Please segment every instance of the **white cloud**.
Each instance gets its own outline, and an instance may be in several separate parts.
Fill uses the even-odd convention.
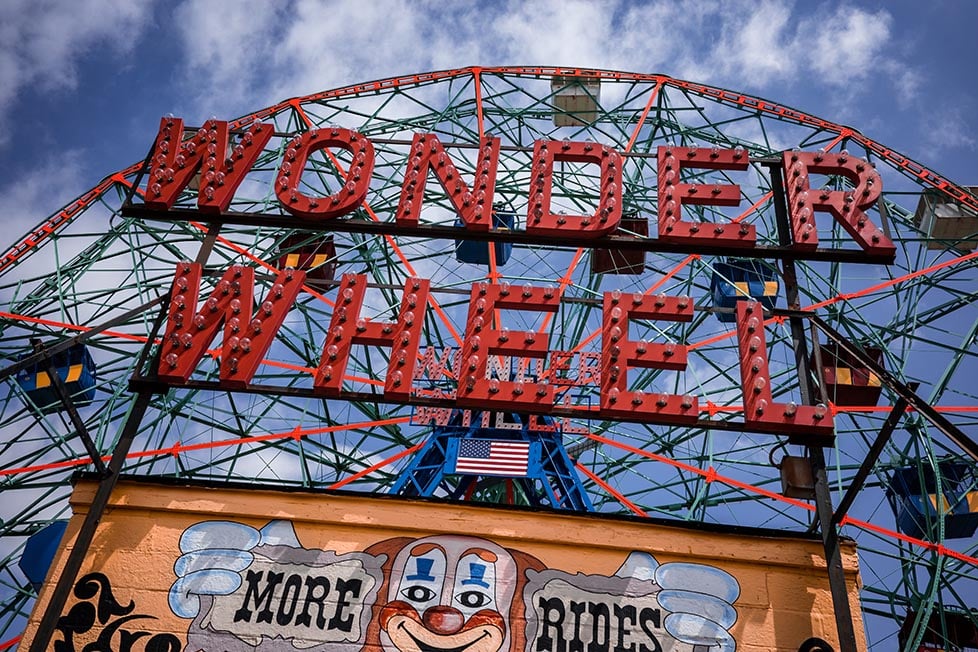
[[[423,17],[427,11],[421,4],[412,4],[402,0],[383,2],[365,2],[353,0],[326,3],[315,0],[298,0],[294,8],[295,17],[272,54],[280,75],[275,76],[275,87],[281,98],[374,79],[425,70],[431,61],[425,36],[422,32]]]
[[[612,22],[615,4],[610,2],[591,3],[578,0],[563,2],[551,0],[546,2],[521,3],[511,2],[502,16],[487,26],[493,43],[502,53],[520,58],[509,63],[528,63],[532,65],[552,65],[590,67],[615,67],[615,48],[609,46],[613,43]]]
[[[843,86],[857,82],[877,74],[881,67],[891,34],[892,17],[885,9],[872,13],[856,8],[841,6],[829,14],[816,13],[800,23],[798,28],[799,46],[803,46],[811,70],[822,80],[832,85]]]
[[[284,11],[285,5],[255,0],[185,0],[177,9],[175,27],[184,46],[186,77],[195,91],[199,112],[228,117],[273,104],[286,98],[371,79],[427,69],[433,62],[425,38],[420,32],[422,18],[429,12],[422,5],[399,0],[381,2],[297,0]]]
[[[791,7],[781,3],[766,2],[746,7],[742,5],[730,11],[730,20],[724,23],[722,36],[710,54],[711,68],[718,69],[738,81],[742,80],[753,86],[764,86],[773,81],[785,80],[798,70],[802,61],[794,46],[794,36],[788,33],[788,25],[791,14]]]
[[[978,152],[978,139],[970,127],[965,117],[965,111],[960,107],[939,107],[929,106],[921,121],[921,125],[924,136],[923,149],[919,156],[938,160],[948,149],[960,148]]]
[[[898,61],[890,60],[882,63],[881,67],[887,76],[891,78],[896,93],[895,99],[899,107],[903,109],[907,108],[920,98],[920,90],[926,81],[921,71],[907,66]]]
[[[4,18],[0,25],[0,145],[8,139],[7,114],[23,91],[29,87],[45,92],[76,88],[77,82],[79,56],[99,48],[118,57],[129,52],[148,23],[150,4],[123,0],[6,0],[4,7]]]
[[[217,112],[246,100],[251,101],[249,93],[267,84],[265,62],[275,52],[285,4],[268,2],[261,0],[235,0],[231,2],[217,2],[206,0],[187,0],[174,11],[174,21],[183,49],[188,80],[197,92],[197,102],[205,112]]]
[[[83,156],[81,150],[67,150],[48,158],[38,166],[12,178],[5,179],[0,188],[0,213],[3,217],[4,234],[0,254],[5,253],[10,245],[19,243],[23,237],[40,224],[45,217],[51,215],[65,204],[85,190],[87,170],[83,163]],[[50,248],[41,247],[37,250],[43,253],[18,262],[17,277],[24,280],[40,277],[51,272],[54,254]],[[0,298],[0,305],[4,305],[10,300],[9,287]],[[62,254],[75,250],[70,247]]]
[[[600,2],[550,0],[531,3],[512,1],[499,8],[471,2],[448,3],[395,0],[367,3],[357,0],[297,0],[287,17],[264,9],[249,11],[250,3],[186,0],[177,11],[186,49],[188,77],[204,94],[219,89],[229,114],[260,108],[282,99],[369,80],[419,72],[476,65],[553,65],[644,70],[650,54],[663,60],[669,54],[667,25],[656,14],[676,14],[674,9],[651,5],[626,22],[632,28],[621,33],[616,26],[623,11],[636,11],[626,4],[609,0]],[[212,43],[199,43],[196,35],[215,20],[220,23],[220,36]],[[648,39],[643,36],[655,29],[657,38]],[[252,14],[249,20],[238,19],[238,14]]]
[[[556,65],[662,73],[753,92],[826,85],[845,95],[859,91],[858,83],[876,75],[886,78],[903,94],[914,92],[920,80],[912,68],[889,53],[893,18],[885,9],[873,12],[847,6],[819,5],[813,9],[792,3],[731,1],[684,4],[614,0],[541,0],[530,3],[515,0],[496,6],[471,2],[324,0],[296,0],[287,13],[258,0],[186,0],[176,11],[185,49],[188,78],[199,91],[204,112],[234,116],[291,97],[364,81],[417,72],[475,65]]]
[[[768,1],[757,3],[725,3],[710,17],[722,25],[721,35],[712,49],[707,49],[701,41],[699,47],[708,52],[703,70],[705,79],[721,77],[716,83],[734,83],[759,88],[825,84],[839,89],[883,73],[890,76],[905,89],[912,80],[913,70],[885,58],[891,35],[892,16],[884,10],[873,13],[847,6],[831,7],[823,5],[799,19],[798,4]]]
[[[81,150],[67,150],[47,159],[38,166],[18,176],[4,180],[4,184],[0,186],[0,215],[4,215],[4,229],[7,234],[21,234],[36,226],[44,216],[52,214],[71,199],[84,191],[87,172],[82,162],[83,158]]]

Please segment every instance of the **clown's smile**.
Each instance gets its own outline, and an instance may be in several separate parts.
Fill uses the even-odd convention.
[[[450,634],[440,634],[432,631],[415,618],[399,614],[391,618],[387,623],[387,632],[396,647],[405,652],[494,652],[499,649],[504,637],[503,631],[495,625],[483,623],[470,623],[470,626]]]
[[[434,645],[423,640],[411,633],[406,626],[404,622],[398,624],[398,628],[404,631],[414,642],[417,645],[420,652],[462,652],[473,646],[478,642],[491,635],[488,630],[483,630],[481,634],[471,641],[455,647],[445,647]],[[446,638],[434,634],[425,629],[423,631],[429,638]],[[450,636],[449,639],[455,639],[457,636]],[[470,630],[476,632],[479,630]]]

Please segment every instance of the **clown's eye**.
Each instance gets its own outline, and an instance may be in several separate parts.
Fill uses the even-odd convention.
[[[476,608],[484,606],[491,602],[491,598],[485,594],[477,591],[468,591],[460,593],[456,598],[464,607],[471,608]]]
[[[415,602],[426,602],[435,596],[435,592],[427,587],[415,585],[406,588],[402,590],[402,594],[409,600]]]

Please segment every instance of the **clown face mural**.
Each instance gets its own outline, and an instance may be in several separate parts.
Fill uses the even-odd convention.
[[[736,642],[728,630],[738,618],[733,605],[740,591],[735,577],[710,565],[682,562],[659,564],[649,552],[631,551],[613,577],[549,568],[538,558],[479,537],[440,534],[418,538],[397,537],[380,540],[359,551],[340,552],[303,548],[289,521],[272,521],[260,530],[240,523],[215,521],[194,524],[183,532],[174,571],[178,578],[168,594],[172,613],[195,620],[188,633],[188,650],[222,649],[231,652],[560,652],[567,650],[630,650],[634,652],[735,652]]]
[[[387,603],[380,607],[378,620],[380,642],[386,650],[408,652],[493,652],[522,649],[522,609],[514,609],[514,600],[525,582],[525,570],[543,568],[540,562],[526,554],[508,550],[484,539],[442,535],[413,540],[386,541],[369,551],[374,554],[383,552],[376,547],[384,547],[392,557],[387,576]],[[391,548],[403,544],[395,553]]]

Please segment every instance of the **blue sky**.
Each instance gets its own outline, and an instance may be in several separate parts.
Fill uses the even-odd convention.
[[[978,184],[978,91],[976,87],[974,26],[978,23],[978,2],[964,0],[877,2],[595,2],[540,0],[535,2],[335,1],[191,0],[170,3],[111,0],[6,0],[0,35],[0,212],[18,235],[107,175],[143,157],[162,114],[173,113],[194,124],[212,115],[230,119],[293,96],[387,76],[471,65],[564,65],[662,73],[750,93],[853,127],[958,182]]]
[[[961,184],[978,186],[978,74],[975,69],[978,0],[818,2],[759,0],[718,0],[659,2],[556,0],[517,1],[385,0],[171,0],[4,0],[0,31],[0,215],[5,228],[0,238],[0,252],[61,206],[95,185],[100,179],[144,157],[163,114],[173,113],[195,126],[212,115],[227,120],[291,97],[384,77],[472,65],[559,65],[665,74],[766,98],[853,128]]]

